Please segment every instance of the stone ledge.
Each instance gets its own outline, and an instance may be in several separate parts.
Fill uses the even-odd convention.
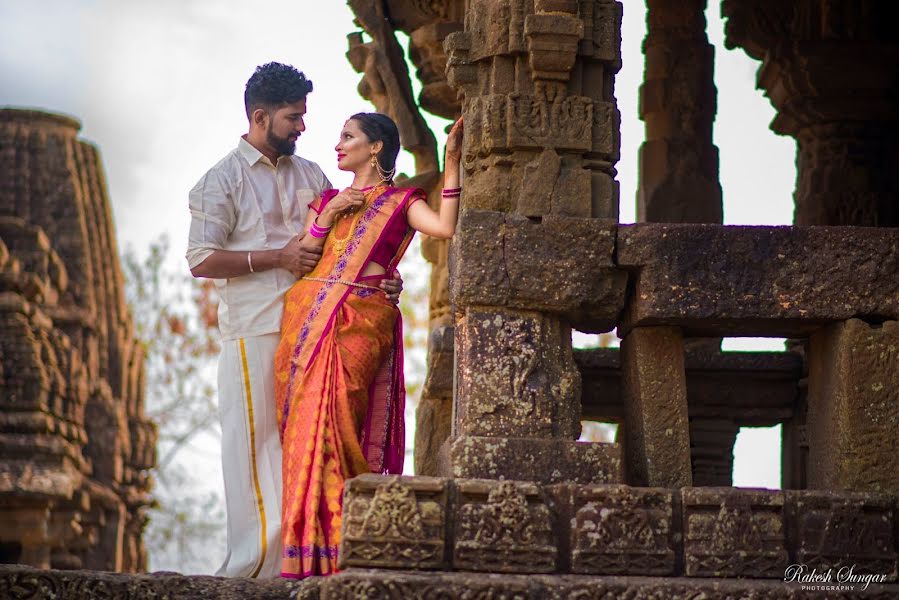
[[[754,600],[818,600],[823,597],[837,599],[894,600],[899,594],[899,584],[870,584],[867,590],[861,590],[862,584],[856,584],[856,589],[845,591],[803,590],[801,583],[753,579],[728,580],[695,578],[626,577],[605,577],[566,575],[505,575],[474,573],[416,573],[412,572],[352,569],[323,580],[321,587],[321,600],[413,600],[489,598],[523,600],[604,600],[618,598],[633,600],[696,600],[732,600],[736,598],[750,598]]]
[[[830,591],[817,589],[803,590],[801,583],[754,579],[729,580],[700,578],[635,577],[564,575],[508,575],[477,573],[428,573],[366,569],[351,569],[326,578],[313,578],[302,581],[234,579],[206,576],[185,576],[166,572],[140,575],[90,571],[65,571],[39,570],[19,565],[0,565],[0,597],[16,600],[43,600],[76,598],[80,600],[183,600],[216,598],[220,600],[242,600],[251,598],[259,600],[413,600],[491,598],[513,598],[517,600],[584,600],[622,598],[633,600],[692,600],[699,597],[709,600],[731,600],[736,597],[757,600],[817,600],[823,597],[838,599],[891,600],[899,596],[899,584],[871,583],[865,591],[863,583],[854,583],[854,590]]]
[[[633,271],[633,291],[618,333],[624,337],[632,327],[663,325],[680,326],[686,336],[756,335],[802,337],[824,324],[856,317],[870,320],[899,319],[899,228],[833,227],[759,227],[679,224],[637,224],[618,227],[617,266]]]
[[[0,598],[12,600],[74,599],[83,600],[182,600],[205,600],[211,598],[222,600],[242,600],[250,598],[262,600],[280,600],[287,598],[298,600],[319,600],[319,585],[322,578],[313,578],[301,581],[283,579],[263,580],[244,578],[227,578],[208,576],[187,576],[175,573],[161,572],[150,574],[131,574],[78,570],[74,571],[42,570],[20,565],[0,565]]]
[[[821,572],[855,565],[855,572],[882,575],[893,583],[897,576],[897,553],[894,539],[895,499],[884,494],[770,490],[721,487],[666,489],[616,485],[538,484],[533,482],[419,477],[391,477],[369,474],[348,481],[344,499],[345,520],[340,567],[482,571],[492,573],[572,573],[602,575],[781,578],[788,565],[802,563]]]

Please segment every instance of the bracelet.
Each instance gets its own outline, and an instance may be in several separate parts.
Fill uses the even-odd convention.
[[[313,221],[313,222],[309,230],[310,235],[317,238],[322,238],[326,237],[328,233],[331,229],[331,225],[326,228],[322,227],[317,224],[317,217]]]
[[[250,274],[255,272],[253,266],[251,258],[251,252],[247,251],[247,260]]]
[[[461,194],[462,188],[458,187],[456,188],[444,188],[442,191],[442,197],[458,196]]]

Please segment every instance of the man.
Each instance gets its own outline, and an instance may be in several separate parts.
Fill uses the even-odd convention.
[[[218,375],[219,408],[222,431],[222,458],[228,521],[228,554],[217,576],[274,577],[280,575],[281,457],[274,398],[274,353],[278,343],[284,295],[296,280],[315,266],[322,252],[301,248],[308,203],[332,186],[317,164],[294,155],[295,143],[305,129],[306,98],[313,86],[295,67],[272,62],[258,67],[247,83],[244,100],[250,129],[239,141],[237,147],[202,177],[189,194],[191,221],[187,258],[193,276],[215,279],[220,298],[219,317],[222,345]],[[395,301],[402,284],[394,279],[381,285]]]

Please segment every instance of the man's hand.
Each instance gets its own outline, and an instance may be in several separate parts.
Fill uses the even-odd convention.
[[[394,305],[398,305],[400,293],[402,292],[403,286],[403,281],[398,271],[394,270],[391,279],[384,279],[381,281],[380,288],[386,293],[387,297]]]
[[[298,278],[308,273],[316,266],[322,255],[322,249],[319,247],[312,248],[304,246],[301,242],[304,236],[298,235],[293,238],[290,242],[281,249],[281,255],[280,266],[290,271]]]

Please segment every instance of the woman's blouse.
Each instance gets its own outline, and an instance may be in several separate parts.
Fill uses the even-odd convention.
[[[390,219],[388,229],[384,231],[369,257],[369,261],[374,262],[386,270],[403,241],[409,226],[406,216],[409,207],[416,201],[427,199],[421,189],[402,188],[398,190],[406,194],[403,205],[400,209],[404,218]],[[340,192],[335,189],[327,189],[322,192],[321,198],[314,201],[308,205],[310,209],[319,214],[329,201]]]

